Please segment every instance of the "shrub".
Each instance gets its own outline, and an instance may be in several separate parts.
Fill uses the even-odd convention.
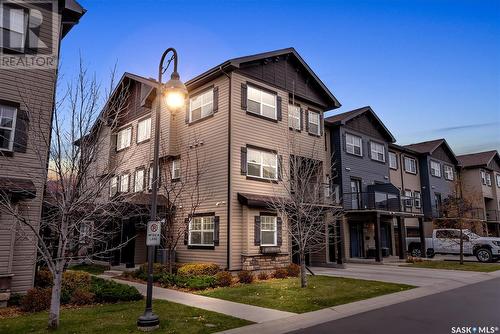
[[[35,288],[28,290],[27,294],[21,299],[20,306],[22,311],[29,312],[36,312],[45,310],[50,307],[51,293],[51,288]]]
[[[220,267],[216,264],[212,263],[193,263],[189,264],[185,264],[180,267],[177,272],[179,276],[211,276],[215,275],[220,271],[221,271]]]
[[[43,269],[38,270],[35,276],[35,287],[46,288],[51,287],[53,284],[53,277],[51,272],[46,268],[41,268]]]
[[[287,273],[287,275],[290,277],[298,277],[300,274],[300,266],[297,264],[291,263],[286,267]]]
[[[187,289],[198,290],[203,290],[211,287],[215,287],[216,285],[216,278],[213,276],[203,275],[199,275],[201,276],[194,276],[188,277],[186,284]]]
[[[253,282],[254,278],[254,276],[252,272],[244,270],[243,270],[239,272],[238,275],[239,282],[245,284],[249,284]]]
[[[88,305],[93,303],[94,299],[94,294],[91,292],[87,290],[83,289],[76,289],[73,293],[70,300],[70,303],[74,305]]]
[[[232,283],[233,278],[232,274],[226,271],[221,271],[223,272],[218,272],[215,276],[216,281],[216,285],[222,287],[226,287],[231,285]]]
[[[162,286],[166,287],[175,286],[177,282],[177,275],[173,274],[166,273],[162,274],[158,280],[158,281]]]
[[[7,302],[7,306],[20,306],[23,295],[22,295],[18,293],[11,293],[9,300]]]
[[[425,261],[422,258],[418,257],[408,256],[406,260],[407,263],[417,263]]]
[[[126,285],[103,279],[95,277],[92,277],[90,293],[91,291],[95,296],[94,300],[99,303],[105,303],[123,301],[133,301],[142,299],[142,296],[136,288],[131,286]]]
[[[67,271],[63,273],[62,288],[63,290],[67,290],[71,293],[78,289],[84,289],[89,290],[91,283],[91,276],[89,273],[81,271]]]
[[[278,279],[282,279],[287,278],[288,274],[288,272],[286,268],[277,268],[273,273],[273,277]]]
[[[266,280],[270,277],[269,276],[266,272],[260,272],[257,277],[258,277],[259,280]]]

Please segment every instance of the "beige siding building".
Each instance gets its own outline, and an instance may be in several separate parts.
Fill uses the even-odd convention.
[[[40,69],[0,68],[0,201],[8,201],[12,208],[35,226],[39,223],[42,209],[42,199],[47,173],[48,149],[47,143],[50,142],[51,125],[54,103],[54,93],[57,76],[57,63],[54,68]],[[32,233],[7,210],[0,207],[0,277],[2,288],[10,288],[12,292],[23,293],[33,286],[34,274],[36,262],[36,246],[37,242]],[[57,57],[60,41],[86,11],[73,0],[60,1],[55,15],[44,6],[40,6],[34,2],[23,3],[22,6],[11,7],[5,2],[0,3],[2,10],[11,12],[10,17],[26,28],[32,17],[30,13],[39,11],[43,18],[50,17],[57,19],[52,26],[50,21],[43,20],[37,36],[43,41],[55,37],[51,46]],[[16,33],[22,37],[23,44],[15,55],[37,55],[36,51],[30,48],[29,40],[26,36],[32,32],[26,30],[22,32],[11,32],[11,38]],[[5,39],[4,45],[0,45],[3,54],[7,55],[10,49]],[[40,54],[44,54],[44,50],[38,50]],[[16,15],[20,12],[25,15]],[[4,24],[5,29],[10,30]]]

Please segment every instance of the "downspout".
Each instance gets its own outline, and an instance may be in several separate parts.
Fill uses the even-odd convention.
[[[231,163],[231,119],[232,97],[232,75],[225,72],[221,64],[220,69],[223,74],[226,75],[229,80],[228,101],[228,157],[227,178],[228,176],[227,187],[227,244],[226,248],[227,252],[227,269],[229,272],[231,263],[230,256],[231,255],[230,248],[231,232],[230,228],[231,216]]]

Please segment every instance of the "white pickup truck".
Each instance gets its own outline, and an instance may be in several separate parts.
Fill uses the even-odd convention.
[[[496,237],[482,237],[464,228],[463,233],[464,242],[463,240],[464,256],[476,256],[479,262],[492,262],[500,260],[500,238]],[[425,238],[425,247],[427,257],[432,257],[436,254],[460,254],[460,229],[435,229],[431,238]],[[406,239],[408,252],[413,256],[417,257],[421,256],[420,238],[411,237]]]

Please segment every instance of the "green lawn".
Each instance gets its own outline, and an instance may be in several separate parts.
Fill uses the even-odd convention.
[[[108,270],[108,267],[102,265],[94,264],[76,264],[78,265],[73,265],[68,268],[70,270],[80,271],[84,271],[90,273],[90,274],[99,275],[103,273],[104,271]]]
[[[47,312],[43,312],[0,320],[0,333],[4,334],[11,333],[21,334],[28,333],[70,333],[74,334],[81,333],[100,333],[107,334],[140,333],[136,328],[137,317],[141,315],[144,309],[145,301],[90,306],[77,309],[64,309],[61,314],[60,328],[56,331],[46,331],[47,317]],[[210,333],[251,324],[248,321],[208,311],[156,299],[153,304],[154,312],[160,316],[160,329],[157,333]]]
[[[473,262],[466,262],[462,265],[457,261],[425,261],[421,262],[418,262],[406,265],[403,266],[422,268],[438,269],[457,270],[470,271],[487,272],[491,272],[495,271],[500,270],[500,264],[485,263]]]
[[[303,313],[337,305],[344,304],[369,298],[413,288],[412,286],[382,282],[333,277],[321,276],[308,276],[308,288],[302,289],[298,278],[278,279],[263,281],[252,284],[203,291],[198,294],[248,304],[297,313]]]

